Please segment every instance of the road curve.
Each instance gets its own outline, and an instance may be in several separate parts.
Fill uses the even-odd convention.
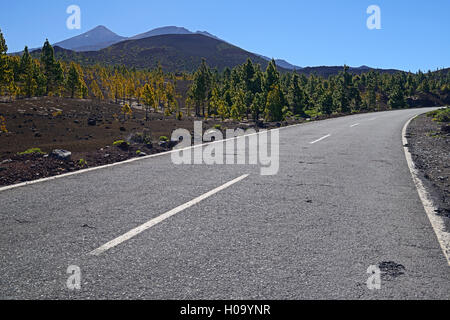
[[[258,166],[238,165],[173,165],[169,154],[12,189],[0,192],[1,213],[0,236],[0,299],[326,299],[448,299],[450,295],[450,270],[418,195],[406,162],[401,136],[403,126],[412,116],[428,111],[422,109],[363,114],[310,123],[280,130],[280,170],[276,176],[260,176]],[[381,290],[368,290],[366,283],[368,266],[382,264],[391,268],[382,275]],[[71,264],[81,268],[81,290],[70,291],[67,287],[67,269]],[[103,250],[96,250],[116,239],[122,240]]]

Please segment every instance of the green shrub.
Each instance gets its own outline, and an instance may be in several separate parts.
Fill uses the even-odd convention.
[[[31,148],[23,152],[18,153],[18,155],[22,155],[37,154],[46,154],[39,148]]]
[[[427,113],[428,118],[429,117],[433,117],[433,121],[442,122],[450,122],[450,108],[448,107],[446,108],[437,110],[430,112]]]
[[[437,113],[439,110],[434,110],[436,111],[431,111],[427,113],[426,112],[427,117],[435,117]]]
[[[217,125],[214,125],[214,129],[221,130],[222,128],[223,127],[219,124],[215,124]]]
[[[166,136],[162,136],[158,139],[163,142],[168,142],[169,140]]]
[[[311,118],[314,118],[319,116],[323,114],[318,110],[316,109],[311,109],[309,110],[305,110],[305,114]]]
[[[445,108],[447,109],[443,109],[436,115],[435,120],[435,121],[442,122],[446,122],[444,123],[450,122],[450,108]]]
[[[87,163],[85,159],[81,159],[78,161],[78,165],[81,167],[83,167],[87,166]]]
[[[120,140],[116,141],[112,144],[115,146],[121,146],[125,144],[128,144],[129,146],[129,143],[123,140]]]
[[[132,141],[136,143],[145,144],[150,145],[152,142],[151,136],[149,132],[140,132],[142,133],[137,133],[132,135],[130,139]]]

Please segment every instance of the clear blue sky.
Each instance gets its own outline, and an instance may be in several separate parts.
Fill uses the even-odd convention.
[[[281,58],[300,66],[335,65],[347,64],[353,66],[367,65],[372,67],[391,68],[414,71],[450,67],[450,0],[309,0],[279,0],[275,1],[257,0],[157,0],[69,0],[14,0],[3,6],[0,12],[0,26],[5,36],[10,52],[19,51],[27,44],[30,48],[40,47],[47,37],[53,43],[85,32],[98,25],[104,25],[120,35],[130,36],[158,27],[171,25],[182,26],[194,31],[205,30],[244,49],[271,57]],[[81,7],[82,15],[81,30],[67,30],[66,25],[66,9],[71,3]],[[369,30],[366,26],[367,6],[377,4],[381,9],[382,30]]]

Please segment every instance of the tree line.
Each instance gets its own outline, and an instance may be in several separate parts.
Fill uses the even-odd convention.
[[[280,121],[290,118],[311,117],[336,113],[355,113],[359,112],[403,108],[408,107],[407,98],[421,93],[439,96],[450,94],[450,72],[441,71],[424,73],[420,71],[416,74],[403,72],[393,74],[381,73],[372,71],[359,75],[350,74],[346,65],[339,74],[324,78],[314,75],[307,76],[293,72],[280,73],[273,59],[264,70],[249,59],[244,64],[221,71],[209,68],[205,59],[193,74],[182,74],[164,73],[161,67],[151,70],[143,70],[129,69],[123,66],[83,66],[77,63],[56,60],[53,48],[47,40],[43,46],[39,57],[33,57],[26,46],[21,56],[7,56],[7,45],[0,29],[0,96],[8,96],[12,99],[17,98],[40,96],[55,96],[73,98],[87,98],[123,104],[133,102],[144,106],[147,120],[151,112],[162,113],[166,116],[174,115],[179,119],[186,115],[208,118],[215,117],[223,119]],[[176,85],[180,81],[189,82],[189,90],[182,90]]]
[[[355,113],[363,111],[371,111],[404,108],[408,107],[407,99],[421,93],[439,96],[450,94],[450,72],[441,71],[424,73],[420,71],[416,74],[403,72],[393,74],[381,73],[372,71],[358,75],[353,75],[348,72],[349,67],[345,66],[339,74],[325,78],[314,75],[307,77],[294,71],[290,73],[280,73],[277,69],[275,61],[271,61],[264,72],[249,59],[246,63],[231,69],[225,69],[222,73],[209,69],[204,60],[193,76],[193,81],[187,97],[188,103],[193,105],[197,116],[217,116],[223,119],[231,118],[238,120],[245,118],[256,121],[262,118],[268,121],[279,121],[292,117],[309,117],[319,115],[330,115],[334,113]]]
[[[83,66],[77,63],[56,60],[54,50],[47,39],[44,44],[38,58],[25,47],[21,56],[10,56],[6,54],[8,49],[0,29],[0,96],[6,96],[11,99],[20,98],[26,98],[38,96],[50,96],[104,100],[119,104],[132,103],[143,104],[148,114],[152,112],[161,112],[167,115],[181,113],[179,103],[180,97],[176,90],[176,84],[178,80],[188,79],[189,75],[164,74],[160,66],[155,70],[144,70],[128,69],[123,66]]]

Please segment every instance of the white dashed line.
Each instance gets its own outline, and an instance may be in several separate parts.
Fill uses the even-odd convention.
[[[352,128],[360,125],[360,123],[357,123],[350,126]]]
[[[321,138],[314,141],[310,142],[310,144],[314,144],[323,140],[330,137],[332,135],[330,134],[327,135]]]
[[[249,174],[245,174],[223,185],[200,196],[161,215],[124,234],[96,249],[91,252],[90,251],[90,255],[98,256],[105,252],[134,237],[156,225],[173,216],[191,207],[208,198],[221,191],[226,189],[231,186],[241,181],[249,176]]]

